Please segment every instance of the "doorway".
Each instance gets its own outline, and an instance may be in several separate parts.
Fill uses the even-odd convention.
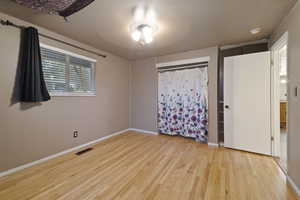
[[[229,57],[224,58],[224,146],[229,148],[269,155],[271,155],[270,113],[270,52],[268,51],[256,53]]]
[[[285,33],[272,47],[272,58],[273,62],[272,85],[273,98],[272,107],[272,125],[274,142],[273,143],[273,155],[278,163],[285,172],[287,172],[287,159],[288,125],[288,97],[287,99],[288,91],[288,72],[287,51],[287,47],[288,33]]]

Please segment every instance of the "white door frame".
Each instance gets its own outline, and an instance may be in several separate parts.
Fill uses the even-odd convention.
[[[276,157],[280,157],[280,104],[280,92],[278,88],[280,88],[280,72],[279,55],[279,51],[284,45],[288,45],[288,32],[286,32],[272,45],[271,50],[271,103],[271,130],[273,139],[272,144],[272,156]],[[287,75],[287,80],[288,78],[288,73]],[[288,133],[287,136],[289,135]]]

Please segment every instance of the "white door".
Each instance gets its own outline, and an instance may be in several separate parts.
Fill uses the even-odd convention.
[[[270,118],[270,52],[263,52],[258,53],[229,57],[224,58],[224,135],[224,143],[225,147],[269,155],[271,154],[271,141]]]

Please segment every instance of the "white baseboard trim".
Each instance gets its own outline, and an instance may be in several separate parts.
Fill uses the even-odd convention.
[[[222,143],[219,143],[219,147],[224,147],[224,142],[220,142]]]
[[[287,182],[291,185],[293,189],[300,198],[300,189],[298,187],[289,175],[286,175],[287,179]]]
[[[215,147],[219,147],[219,144],[215,143],[208,143],[208,146]]]
[[[132,131],[143,133],[151,134],[158,135],[158,133],[153,131],[142,130],[142,129],[131,128],[127,130]]]
[[[126,132],[130,130],[131,129],[126,129],[114,133],[110,135],[102,137],[93,141],[77,146],[55,154],[49,156],[32,162],[28,163],[6,171],[2,172],[0,172],[0,177],[2,177],[16,172],[24,169],[49,160],[57,157],[71,152],[82,148],[99,142],[107,139],[112,137]]]

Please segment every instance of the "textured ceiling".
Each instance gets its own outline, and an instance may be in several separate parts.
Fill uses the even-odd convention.
[[[20,6],[9,0],[0,0],[0,11],[46,28],[97,48],[103,50],[110,52],[128,59],[137,59],[209,47],[213,46],[233,44],[261,39],[269,36],[282,19],[289,11],[297,0],[154,0],[150,1],[132,0],[96,0],[89,6],[68,18],[70,22],[66,23],[60,16],[52,16]],[[153,7],[157,14],[157,18],[159,29],[155,36],[155,41],[149,45],[145,46],[141,46],[133,41],[130,36],[129,27],[133,17],[132,11],[139,3],[143,3]],[[260,26],[263,30],[255,36],[250,34],[249,30]]]

